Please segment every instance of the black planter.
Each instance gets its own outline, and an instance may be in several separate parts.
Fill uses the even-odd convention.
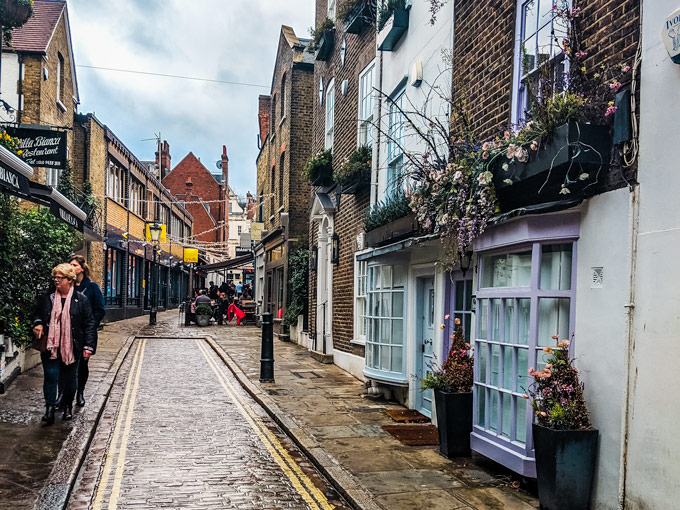
[[[328,186],[333,183],[332,169],[332,165],[325,165],[323,166],[316,166],[309,176],[310,182],[313,186]]]
[[[589,506],[598,442],[598,430],[554,430],[534,423],[533,434],[540,507],[545,510],[587,510]]]
[[[341,183],[342,194],[356,194],[360,193],[368,188],[370,183],[370,169],[365,171],[360,170],[356,172],[348,179]]]
[[[395,9],[391,17],[380,32],[378,36],[379,41],[378,50],[387,51],[392,51],[398,42],[408,29],[409,23],[409,11],[405,9]]]
[[[572,121],[556,128],[550,139],[536,151],[529,151],[530,157],[527,163],[511,162],[503,156],[498,158],[493,166],[494,182],[502,212],[519,207],[544,203],[564,198],[570,198],[595,180],[597,172],[602,181],[609,164],[612,138],[609,127]],[[568,172],[571,181],[576,181],[569,185],[570,195],[558,194]],[[584,181],[578,181],[580,173],[590,173],[590,178]],[[508,171],[502,168],[503,163],[508,163]],[[506,184],[505,179],[513,180],[513,184]]]
[[[332,53],[335,41],[335,29],[331,29],[323,32],[319,41],[315,54],[315,60],[320,61],[325,61]]]
[[[434,389],[438,428],[440,453],[448,458],[464,456],[470,456],[470,434],[472,430],[472,423],[473,403],[472,392],[466,393],[451,393]]]
[[[405,239],[418,231],[418,225],[414,214],[408,215],[381,226],[366,233],[366,242],[369,247],[375,247]]]

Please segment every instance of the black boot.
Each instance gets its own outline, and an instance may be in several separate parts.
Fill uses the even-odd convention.
[[[62,417],[62,421],[67,421],[72,419],[72,405],[65,405],[64,407],[64,411]]]
[[[42,421],[43,421],[47,423],[47,425],[51,425],[54,423],[55,419],[55,415],[56,407],[51,405],[47,405],[46,408],[46,412],[44,416],[42,417]]]
[[[62,400],[63,394],[61,393],[59,393],[55,402],[55,406],[57,410],[63,411],[64,407]]]
[[[83,392],[82,390],[78,390],[76,396],[76,404],[78,407],[82,407],[85,405],[85,401],[84,397]]]

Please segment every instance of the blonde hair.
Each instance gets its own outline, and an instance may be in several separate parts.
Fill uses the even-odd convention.
[[[90,276],[90,269],[87,263],[86,264],[86,259],[81,255],[73,255],[70,260],[71,262],[75,260],[82,268],[83,270],[83,275],[87,278],[91,277]]]
[[[58,273],[62,273],[70,281],[75,281],[76,277],[75,271],[71,265],[67,263],[62,263],[55,266],[52,270],[52,276],[54,276]]]

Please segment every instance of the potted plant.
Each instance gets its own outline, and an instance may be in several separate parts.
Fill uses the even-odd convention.
[[[451,344],[447,358],[440,368],[433,367],[432,373],[428,373],[421,383],[422,389],[434,389],[434,396],[438,427],[440,453],[449,458],[470,455],[470,434],[472,430],[472,393],[474,360],[471,351],[470,345],[465,343],[463,330],[460,319],[456,318],[454,322],[454,333],[451,337]]]
[[[329,18],[325,18],[315,29],[310,28],[310,32],[311,40],[307,46],[308,51],[315,53],[315,60],[326,60],[332,53],[335,40],[335,25],[333,20]]]
[[[208,326],[212,315],[212,308],[207,304],[199,304],[195,310],[197,324],[200,326]]]
[[[547,510],[585,510],[589,507],[598,441],[598,430],[592,428],[583,393],[583,385],[579,381],[578,372],[569,353],[570,342],[566,340],[560,342],[558,336],[553,336],[557,343],[556,348],[544,347],[544,352],[550,355],[543,370],[528,369],[535,381],[528,393],[538,423],[533,423],[533,432],[540,507]]]
[[[333,178],[337,183],[341,185],[342,193],[354,193],[359,192],[367,188],[370,183],[372,158],[372,152],[371,147],[366,144],[357,148],[350,156],[347,162],[333,173]]]
[[[327,149],[322,151],[321,151],[311,158],[304,167],[303,172],[313,186],[329,186],[332,182],[332,149]]]
[[[403,239],[418,231],[418,223],[410,207],[410,200],[403,191],[398,191],[392,196],[388,198],[383,202],[379,202],[369,209],[364,222],[367,244],[372,247]]]

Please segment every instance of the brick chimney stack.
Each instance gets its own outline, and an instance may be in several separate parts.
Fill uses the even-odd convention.
[[[157,150],[155,154],[156,158],[156,163],[159,170],[159,176],[158,176],[161,180],[170,172],[171,164],[171,158],[169,146],[168,142],[164,140],[160,146],[160,155]]]
[[[267,136],[269,130],[271,103],[271,96],[265,95],[260,95],[258,98],[258,110],[259,132],[258,148],[262,146],[261,145]]]

